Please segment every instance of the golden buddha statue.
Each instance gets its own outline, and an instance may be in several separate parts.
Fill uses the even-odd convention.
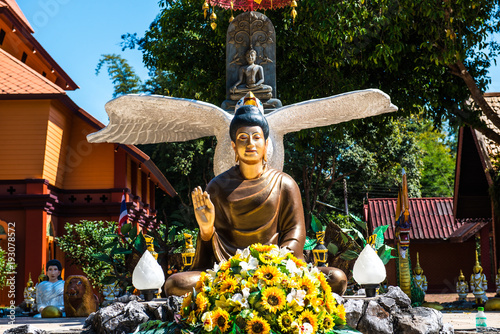
[[[169,277],[165,284],[165,292],[169,295],[181,295],[192,290],[199,278],[200,271],[212,268],[215,262],[227,261],[239,249],[243,249],[255,243],[272,244],[289,248],[297,258],[302,259],[306,233],[304,216],[300,192],[296,183],[289,175],[271,168],[267,165],[267,152],[269,129],[267,121],[262,112],[250,102],[238,108],[230,125],[230,135],[237,165],[214,178],[208,185],[205,191],[198,187],[192,191],[193,205],[200,232],[197,241],[196,254],[192,269],[197,271],[178,273]],[[334,292],[341,294],[345,291],[347,280],[344,272],[336,268],[322,267],[318,269],[328,275],[329,282]]]
[[[468,284],[462,271],[463,270],[460,270],[460,274],[458,278],[458,280],[456,284],[456,290],[459,297],[459,301],[465,301],[467,297],[469,291],[468,286]]]
[[[488,299],[486,295],[487,285],[487,280],[482,268],[479,262],[477,250],[476,251],[476,262],[473,268],[473,274],[471,274],[470,285],[471,291],[474,295],[476,300],[476,304],[484,304]]]
[[[420,267],[419,260],[419,254],[417,251],[417,260],[416,265],[413,271],[413,277],[414,281],[417,286],[424,294],[424,296],[426,292],[428,287],[428,283],[426,277],[423,273],[423,269]]]

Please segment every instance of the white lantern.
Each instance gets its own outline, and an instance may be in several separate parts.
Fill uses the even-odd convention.
[[[164,273],[161,267],[157,262],[149,251],[145,251],[135,268],[133,272],[132,279],[132,283],[136,289],[141,290],[145,296],[146,300],[151,300],[154,295],[163,285],[165,281]]]
[[[365,287],[367,297],[374,297],[376,289],[386,276],[386,272],[384,264],[375,251],[369,244],[367,244],[356,261],[353,268],[353,277],[357,283]]]

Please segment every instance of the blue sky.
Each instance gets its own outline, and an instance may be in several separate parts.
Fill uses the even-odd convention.
[[[136,72],[144,80],[149,76],[142,62],[142,55],[140,51],[134,50],[127,50],[122,52],[120,47],[121,35],[128,32],[143,35],[160,10],[156,0],[119,0],[16,0],[35,31],[34,36],[54,59],[81,88],[68,94],[77,104],[105,124],[109,123],[103,105],[112,98],[113,86],[105,69],[97,77],[94,70],[102,54],[118,53],[127,59]],[[500,92],[500,66],[495,66],[490,72],[492,83],[489,88],[488,92]]]

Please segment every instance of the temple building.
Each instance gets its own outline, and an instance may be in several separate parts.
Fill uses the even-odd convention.
[[[494,161],[500,157],[500,147],[477,131],[469,127],[461,127],[458,134],[457,156],[455,176],[454,198],[420,198],[410,199],[410,220],[412,224],[410,232],[410,254],[413,266],[416,259],[416,252],[420,253],[420,262],[428,281],[428,292],[454,293],[456,280],[461,269],[468,281],[475,263],[475,252],[477,244],[483,271],[487,278],[489,291],[495,291],[495,277],[498,268],[499,252],[496,242],[500,236],[500,220],[494,209],[494,199],[491,192],[497,172],[494,168]],[[370,199],[365,207],[365,217],[370,231],[381,225],[391,225],[384,235],[389,244],[394,244],[396,198],[389,199]],[[500,93],[487,93],[483,96],[495,112],[500,115]],[[387,268],[389,284],[396,284],[396,273],[395,262],[388,264]],[[490,128],[498,131],[492,124]]]
[[[134,146],[117,144],[89,144],[85,136],[105,126],[74,103],[65,92],[79,88],[33,36],[34,31],[14,0],[0,0],[0,143],[0,247],[4,250],[15,244],[16,280],[16,305],[23,301],[23,289],[30,273],[35,281],[47,260],[55,258],[63,263],[65,277],[79,270],[71,266],[57,246],[54,238],[64,234],[64,226],[67,222],[74,223],[84,219],[89,220],[117,221],[120,213],[120,204],[123,190],[128,190],[127,201],[131,205],[133,197],[144,208],[143,215],[152,215],[155,207],[155,190],[159,189],[170,196],[175,196],[176,192],[149,157]],[[6,288],[0,294],[0,306],[8,303]],[[7,235],[15,225],[15,241],[8,240]]]

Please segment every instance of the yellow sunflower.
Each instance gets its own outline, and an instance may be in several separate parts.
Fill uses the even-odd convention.
[[[283,333],[284,332],[289,332],[291,328],[291,325],[295,320],[293,316],[290,312],[283,312],[278,318],[278,323]]]
[[[221,283],[219,290],[221,294],[228,293],[233,293],[237,287],[238,285],[237,281],[235,278],[227,276]]]
[[[230,267],[230,261],[226,261],[220,264],[220,269],[221,271],[225,271],[229,269]]]
[[[304,261],[297,258],[293,255],[290,253],[286,256],[288,256],[288,259],[292,260],[298,268],[304,267],[308,265],[304,262]]]
[[[262,253],[260,254],[259,255],[259,259],[262,263],[267,264],[271,264],[273,261],[273,256],[267,253]]]
[[[337,307],[338,314],[337,312],[337,314],[342,321],[340,324],[345,324],[346,322],[346,314],[345,309],[343,304],[339,304]]]
[[[325,304],[327,311],[331,314],[337,311],[336,304],[336,300],[331,294],[329,295],[325,295]]]
[[[320,285],[323,290],[325,294],[330,295],[332,292],[331,287],[327,281],[327,280],[323,273],[319,273],[317,276],[318,279],[320,283]]]
[[[306,293],[306,298],[310,298],[309,299],[314,297],[318,294],[318,290],[314,283],[309,277],[305,276],[303,278],[299,279],[299,289],[304,290]]]
[[[225,333],[230,327],[229,320],[229,313],[222,309],[218,308],[213,311],[212,320],[214,326],[218,326],[218,327],[221,332],[221,333]]]
[[[326,315],[321,324],[321,327],[325,333],[329,332],[335,325],[333,318],[329,315]]]
[[[192,301],[192,293],[189,293],[183,300],[183,301],[180,312],[182,317],[187,317],[189,314]]]
[[[306,322],[310,324],[313,328],[313,333],[316,333],[318,328],[318,324],[317,317],[313,312],[309,310],[304,310],[306,311],[302,312],[298,318],[298,321],[302,324]]]
[[[208,308],[210,304],[209,301],[208,297],[203,293],[198,293],[196,297],[196,313],[199,314],[205,312]]]
[[[260,279],[266,281],[264,282],[268,285],[274,285],[278,284],[281,280],[283,276],[283,274],[279,271],[277,267],[271,266],[260,266],[255,273],[255,276]]]
[[[208,283],[208,274],[205,272],[201,272],[200,277],[200,278],[196,284],[195,288],[196,290],[197,291],[201,291],[205,288]]]
[[[286,303],[286,296],[283,290],[276,287],[270,287],[265,289],[262,293],[262,304],[265,309],[273,313],[279,311],[285,307]]]
[[[270,326],[268,322],[264,319],[258,316],[254,316],[251,320],[247,322],[246,330],[248,334],[269,334],[270,332]]]
[[[276,246],[274,245],[263,245],[259,243],[255,244],[254,244],[250,247],[259,252],[267,252],[271,251],[271,250],[276,248]]]

